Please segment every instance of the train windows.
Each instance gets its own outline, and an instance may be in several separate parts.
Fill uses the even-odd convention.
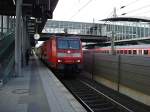
[[[72,49],[80,49],[80,41],[78,40],[68,40],[69,48]]]
[[[132,51],[130,50],[129,49],[128,54],[132,54]]]
[[[120,50],[120,54],[123,54],[123,50]]]
[[[137,51],[135,50],[133,50],[133,54],[137,54]]]
[[[124,50],[124,54],[127,54],[127,50]]]
[[[144,55],[148,55],[148,50],[144,50]]]
[[[58,48],[61,49],[68,49],[69,45],[68,47],[68,42],[66,40],[60,39],[58,41]]]

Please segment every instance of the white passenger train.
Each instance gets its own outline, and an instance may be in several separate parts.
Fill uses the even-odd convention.
[[[146,44],[142,45],[132,45],[120,46],[116,46],[114,47],[115,49],[116,54],[124,54],[139,55],[149,55],[150,57],[150,44]],[[111,46],[107,46],[109,47],[103,47],[92,49],[96,52],[107,53],[111,53]]]

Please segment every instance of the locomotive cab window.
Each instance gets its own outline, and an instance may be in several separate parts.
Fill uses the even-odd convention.
[[[58,39],[57,44],[58,49],[80,49],[80,41],[77,39]]]
[[[58,39],[57,45],[59,49],[68,49],[69,45],[68,47],[68,42],[67,41],[62,39]]]
[[[69,48],[72,49],[80,49],[80,41],[78,40],[68,40]]]

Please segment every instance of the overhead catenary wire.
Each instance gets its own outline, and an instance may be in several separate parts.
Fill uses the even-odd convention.
[[[125,5],[123,5],[119,8],[117,8],[117,11],[125,8],[128,6],[129,6],[141,0],[135,0]],[[108,18],[113,14],[113,10],[107,17]]]
[[[135,0],[127,4],[120,7],[120,9],[127,7],[134,4],[139,1],[141,0]]]
[[[111,11],[107,17],[106,19],[108,19],[113,13],[113,11]],[[105,24],[109,21],[106,21],[102,24]]]
[[[110,12],[106,19],[107,19],[113,16],[114,12],[114,10]],[[105,24],[109,21],[105,21],[104,24]],[[122,8],[118,9],[116,10],[122,10],[120,9]],[[116,13],[116,15],[117,15],[117,14]]]
[[[136,15],[140,15],[145,14],[143,15],[148,14],[150,14],[150,10],[146,10],[148,11],[144,11],[133,14],[136,16]]]
[[[84,4],[81,8],[79,8],[77,12],[72,16],[69,18],[71,19],[81,12],[84,8],[90,4],[93,0],[89,0],[88,2]]]
[[[124,13],[121,15],[131,14],[129,13],[134,13],[142,9],[144,9],[148,7],[150,7],[150,3],[149,5],[146,5],[139,8],[134,9],[130,11]]]

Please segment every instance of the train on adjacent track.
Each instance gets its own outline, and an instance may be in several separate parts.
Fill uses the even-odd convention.
[[[52,68],[56,70],[68,70],[80,72],[82,70],[83,56],[82,46],[81,41],[79,37],[63,37],[51,36],[49,40],[45,41],[42,46],[38,48],[38,56]]]
[[[114,49],[116,54],[131,55],[146,55],[150,56],[150,45],[149,44],[145,44],[143,45],[133,45],[119,46],[115,46]],[[111,46],[106,46],[108,47],[101,47],[93,49],[92,50],[96,52],[104,53],[111,54]]]

